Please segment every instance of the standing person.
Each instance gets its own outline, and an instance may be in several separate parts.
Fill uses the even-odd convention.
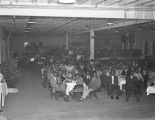
[[[146,90],[149,77],[149,73],[147,69],[145,67],[142,72],[142,75],[144,80],[144,84],[143,89]]]
[[[111,96],[111,99],[114,99],[114,95],[116,99],[119,99],[119,88],[118,81],[118,77],[116,76],[114,71],[112,71],[110,77],[108,77],[109,79],[107,81],[107,87],[109,96]]]
[[[41,78],[43,82],[44,76],[44,70],[46,70],[46,69],[45,65],[43,65],[40,72],[41,72]]]
[[[82,56],[79,52],[76,56],[76,62],[80,62],[82,57]]]
[[[107,89],[106,88],[106,79],[107,77],[105,71],[102,71],[101,78],[101,88]]]
[[[81,97],[81,101],[82,100],[86,99],[90,92],[94,91],[99,89],[101,85],[101,81],[100,76],[100,74],[101,76],[100,71],[96,71],[98,72],[94,72],[93,76],[90,81],[89,85],[84,87],[83,89],[83,93]]]
[[[61,93],[63,96],[64,100],[68,102],[69,101],[67,96],[66,95],[65,90],[66,92],[66,87],[64,82],[64,80],[62,84],[58,84],[57,78],[56,77],[56,73],[50,73],[49,76],[49,80],[50,82],[52,95],[56,95],[55,96],[57,100],[59,96],[58,96],[57,92],[61,92]]]
[[[6,83],[3,75],[0,73],[0,112],[3,112],[2,108],[4,107],[5,99],[6,95],[7,97],[8,91],[7,84]]]
[[[142,94],[143,90],[143,85],[144,79],[141,73],[140,74],[140,70],[135,70],[134,75],[138,81],[137,84],[136,88],[138,85],[139,89],[139,94]]]

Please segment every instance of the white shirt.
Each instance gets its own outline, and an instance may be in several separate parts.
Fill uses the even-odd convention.
[[[112,84],[114,84],[114,76],[112,76]]]

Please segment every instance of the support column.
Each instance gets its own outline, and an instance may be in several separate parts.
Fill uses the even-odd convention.
[[[90,31],[90,59],[94,59],[94,30],[92,28]]]
[[[66,42],[65,40],[66,50],[70,49],[69,48],[69,36],[70,35],[66,34]]]
[[[2,62],[2,28],[0,26],[0,65]]]
[[[10,46],[11,34],[12,36],[11,32],[10,32],[7,38],[7,57],[9,60],[10,56],[10,49],[11,47]]]
[[[136,39],[135,37],[133,44],[133,49],[136,49],[137,43],[136,44]]]

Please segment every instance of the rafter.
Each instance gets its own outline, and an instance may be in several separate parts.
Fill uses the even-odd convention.
[[[69,20],[55,28],[53,28],[53,29],[48,32],[51,32],[56,31],[56,30],[61,28],[66,25],[76,20],[77,20],[77,18],[73,18]]]
[[[114,24],[110,26],[106,26],[108,25],[98,28],[94,29],[94,31],[98,31],[102,30],[113,29],[115,28],[128,26],[133,25],[145,23],[150,21],[148,20],[128,20],[126,21],[121,21]]]
[[[143,5],[144,7],[148,7],[154,4],[155,4],[155,1],[153,0],[147,3],[144,3]]]
[[[128,20],[126,21],[120,21],[116,23],[113,23],[115,24],[108,26],[110,25],[106,25],[98,28],[94,28],[94,31],[108,30],[111,29],[120,28],[133,25],[140,24],[148,22],[150,22],[150,20]],[[88,30],[83,31],[77,32],[77,34],[87,33],[88,31],[88,33],[91,31]]]
[[[107,0],[91,0],[91,4],[93,5],[97,5],[102,3]]]
[[[59,17],[74,17],[93,18],[109,18],[128,19],[155,19],[155,10],[152,8],[142,8],[144,9],[137,8],[139,9],[133,8],[125,8],[119,7],[115,8],[109,7],[107,6],[103,8],[85,7],[66,7],[62,6],[56,7],[47,7],[39,5],[35,6],[23,6],[18,5],[14,6],[10,5],[6,6],[2,5],[4,6],[0,6],[0,15],[17,16],[40,16]]]
[[[81,4],[80,5],[85,3],[90,0],[77,0],[77,4]]]
[[[140,0],[123,0],[118,4],[121,6],[125,6],[132,3],[139,1]]]
[[[123,0],[107,0],[103,2],[106,4],[104,5],[112,5],[121,1]]]
[[[128,6],[137,6],[142,4],[146,2],[153,1],[151,0],[141,0],[128,4]]]

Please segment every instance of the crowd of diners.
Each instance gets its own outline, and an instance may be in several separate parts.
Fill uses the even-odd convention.
[[[18,65],[18,64],[17,60],[13,57],[7,60],[2,62],[0,66],[0,73],[3,75],[9,89],[10,88],[15,88],[16,85],[21,78],[22,77],[21,70]]]
[[[16,85],[18,82],[18,80],[20,80],[22,76],[21,71],[18,67],[18,66],[17,62],[15,58],[11,58],[7,60],[2,62],[0,65],[0,112],[2,112],[2,108],[4,107],[5,99],[5,98],[7,95],[9,91],[8,89],[11,88],[12,88],[12,89],[16,87]]]
[[[41,69],[42,83],[44,87],[48,86],[52,91],[51,95],[55,95],[56,98],[61,96],[62,97],[63,97],[65,101],[69,101],[74,92],[74,90],[76,94],[76,90],[81,92],[81,94],[78,98],[78,100],[82,101],[92,94],[90,93],[95,93],[98,91],[102,91],[103,88],[107,93],[109,97],[110,98],[119,100],[120,95],[125,91],[126,93],[126,101],[127,99],[127,102],[131,92],[132,90],[136,95],[137,101],[139,101],[139,96],[146,92],[147,87],[153,85],[154,85],[155,70],[153,66],[149,66],[147,60],[139,61],[141,60],[108,60],[100,62],[96,62],[88,60],[77,60],[63,59],[63,61],[56,60],[56,63],[52,60],[49,62],[43,64]],[[97,94],[94,94],[97,99]],[[54,58],[53,56],[52,59]]]

